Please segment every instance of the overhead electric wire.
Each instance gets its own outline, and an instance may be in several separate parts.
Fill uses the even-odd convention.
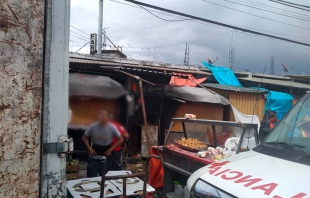
[[[290,13],[296,14],[298,14],[294,16],[300,15],[305,16],[309,18],[310,17],[309,15],[301,14],[303,13],[294,12],[284,9],[283,9],[276,7],[260,3],[255,1],[249,0],[244,0],[242,1],[252,2],[252,4],[256,4],[271,8],[275,9],[273,10],[278,10]],[[243,0],[238,0],[241,1]]]
[[[239,10],[226,6],[215,3],[205,0],[201,0],[201,1],[215,5],[229,9],[239,12],[253,16],[267,20],[283,24],[294,27],[306,30],[310,30],[310,29],[306,28],[291,24],[279,21],[264,17],[253,14]],[[128,0],[124,0],[126,1]]]
[[[212,36],[205,38],[195,40],[183,42],[181,43],[172,44],[159,46],[147,47],[131,47],[123,46],[123,48],[137,48],[141,49],[148,48],[161,48],[173,46],[180,45],[182,45],[186,43],[190,43],[204,40],[212,38],[223,35],[233,32],[234,31],[230,31],[228,32]]]
[[[87,35],[89,35],[89,34],[71,25],[70,26],[79,31]]]
[[[213,27],[226,30],[229,28],[213,25],[206,22],[195,20],[190,20],[189,22],[195,23],[199,24]],[[310,38],[296,36],[280,33],[271,31],[263,30],[255,28],[250,28],[254,30],[264,31],[262,32],[267,32],[275,34],[287,36],[292,37],[304,39],[310,39]],[[160,14],[173,17],[175,18],[184,19],[184,17],[181,18],[181,17],[176,16],[176,15],[165,12],[158,10],[153,10],[152,12],[160,13]],[[122,4],[128,6],[140,9],[142,9],[141,7],[137,6],[130,5],[125,3],[113,0],[109,0],[113,2]],[[240,26],[240,27],[249,28],[249,27],[244,26]],[[149,11],[151,12],[150,9]],[[231,23],[230,25],[232,25]]]
[[[162,20],[169,22],[179,22],[184,21],[195,20],[193,19],[189,19],[175,20],[170,20],[162,18],[154,14],[147,9],[140,5],[137,6],[139,6],[143,9],[145,10],[154,16]]]
[[[296,36],[280,33],[271,31],[263,30],[255,28],[252,28],[250,29],[262,31],[265,32],[267,32],[275,34],[287,36],[292,37],[298,38],[306,40],[309,40],[310,38]],[[204,25],[208,25],[209,26],[218,28],[228,30],[226,29],[230,29],[230,28],[218,26],[209,24],[206,22],[195,20],[191,21],[188,22],[193,22]],[[178,18],[176,15],[163,12],[160,13],[166,15],[173,17]],[[239,26],[244,28],[248,28],[250,27],[243,26]],[[129,4],[124,4],[127,5]],[[138,8],[140,7],[135,7]],[[231,25],[233,24],[228,24]]]
[[[220,26],[216,25],[213,25],[203,21],[195,20],[190,20],[189,22],[213,27],[225,30],[230,29],[230,28]],[[291,35],[275,32],[271,31],[263,30],[255,28],[252,28],[250,29],[262,31],[265,32],[267,32],[275,34],[281,35],[298,38],[306,40],[309,40],[310,38],[302,37]],[[153,10],[152,12],[160,13],[160,14],[176,18],[183,19],[185,18],[177,15],[173,14],[158,10]],[[109,0],[113,2],[122,4],[128,6],[140,9],[142,9],[141,7],[137,6],[130,5],[125,3],[113,0]],[[244,28],[248,28],[250,27],[243,26],[239,26]],[[133,47],[136,48],[140,48],[138,47]],[[151,12],[150,9],[149,12]],[[231,25],[233,24],[228,24]]]
[[[71,42],[81,43],[85,43],[85,42],[73,40],[68,40]]]
[[[85,36],[75,32],[76,31],[70,30],[71,34],[70,32],[70,36],[73,36],[82,40],[87,41],[89,42],[85,44],[81,49],[90,42],[88,37]],[[82,33],[87,34],[85,35],[90,35],[85,32],[71,25],[70,25],[71,27],[77,30]],[[77,41],[72,41],[75,42]],[[85,43],[84,41],[83,43]]]
[[[288,4],[273,0],[269,0],[269,1],[280,4],[290,7],[302,10],[309,12],[310,12],[310,10],[308,9],[306,9],[299,7]]]
[[[193,20],[188,20],[188,22],[200,24],[213,27],[220,29],[228,30],[226,29],[228,28],[225,28],[218,26],[206,23],[201,21]],[[168,16],[175,18],[182,19],[184,19],[184,17],[181,17],[176,15],[161,11],[157,10],[153,10],[152,12],[154,13],[154,12],[157,13]],[[125,3],[114,0],[109,0],[115,3],[123,4],[124,5],[139,9],[144,9],[139,6],[130,5]],[[149,11],[151,12],[150,10]]]
[[[257,30],[265,32],[267,32],[280,35],[292,37],[298,38],[306,40],[309,40],[310,38],[303,37],[291,35],[281,33],[265,30],[254,28],[250,28],[253,30]],[[205,25],[217,28],[226,30],[231,28],[229,28],[223,27],[209,24],[206,22],[195,20],[191,21],[188,22],[197,23],[203,25]],[[239,26],[245,28],[249,28],[251,27],[243,26]],[[168,15],[173,17],[173,15],[169,14],[171,15]],[[174,15],[174,17],[178,18],[177,17],[177,16]],[[228,25],[232,25],[234,24],[230,24]],[[165,13],[160,13],[163,14]]]
[[[218,26],[210,24],[205,23],[205,22],[194,20],[188,20],[189,22],[201,24],[208,26],[209,26],[221,29],[227,30],[227,28],[225,28]],[[162,14],[163,15],[169,16],[174,18],[183,19],[185,18],[183,17],[182,17],[172,14],[158,10],[153,10],[155,11],[151,11],[153,12]],[[144,9],[139,6],[130,5],[125,3],[114,0],[109,0],[115,3],[123,4],[124,5],[139,9]],[[150,10],[149,11],[151,12]]]
[[[277,1],[289,4],[295,5],[301,7],[310,8],[310,6],[299,4],[294,3],[282,0],[274,0]]]
[[[86,41],[89,41],[84,38],[81,38],[72,34],[69,35],[72,36],[73,36],[79,39]]]
[[[310,20],[297,17],[293,17],[295,16],[280,13],[271,11],[269,10],[264,9],[255,7],[253,6],[247,5],[240,3],[228,0],[222,0],[224,1],[240,5],[247,7],[253,8],[254,9],[261,10],[266,12],[270,12],[271,13],[280,15],[285,16],[287,17],[296,19],[310,22]]]
[[[89,38],[83,35],[77,33],[71,30],[70,31],[70,32],[83,38],[88,39],[89,39]]]
[[[255,31],[249,29],[241,28],[237,26],[227,24],[211,20],[183,13],[178,12],[160,7],[159,7],[141,2],[133,0],[123,0],[125,1],[133,3],[138,5],[138,4],[143,6],[146,7],[163,11],[177,15],[185,17],[192,18],[198,20],[225,27],[253,34],[276,39],[289,42],[306,46],[310,46],[310,43],[306,43],[293,40],[285,38],[263,33]]]
[[[304,37],[295,36],[281,33],[271,31],[258,29],[256,28],[250,28],[253,30],[257,30],[265,32],[267,32],[280,35],[291,37],[293,37],[305,40],[310,40],[310,38]],[[240,27],[248,28],[249,27],[241,26]]]
[[[70,26],[79,31],[87,35],[89,35],[89,34],[71,25]],[[77,53],[79,51],[88,44],[91,42],[89,41],[79,49],[75,52]],[[71,30],[70,30],[71,32],[76,34],[82,37],[83,38],[86,38],[86,36],[81,35]],[[127,56],[133,58],[126,52],[125,54],[124,50],[123,50],[122,54],[123,53]],[[114,45],[109,39],[107,40]],[[74,35],[72,35],[70,36],[74,36],[78,38],[80,38]],[[70,41],[75,42],[77,41],[73,41],[72,40]],[[108,38],[107,35],[106,37]],[[85,39],[81,39],[83,40]],[[85,43],[84,41],[83,43]]]

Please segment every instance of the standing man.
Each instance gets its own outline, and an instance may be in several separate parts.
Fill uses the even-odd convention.
[[[115,148],[112,157],[115,157],[115,161],[114,159],[113,162],[112,169],[115,171],[121,170],[122,163],[121,160],[121,154],[124,148],[125,150],[126,146],[126,142],[128,141],[129,137],[128,133],[126,131],[123,126],[119,123],[115,121],[111,121],[111,125],[112,123],[118,130],[122,136],[123,138],[123,143]],[[118,138],[114,138],[111,144],[112,145],[116,144],[118,140],[116,139]],[[112,119],[112,114],[111,117]],[[124,155],[123,157],[125,157]]]
[[[87,178],[101,176],[102,164],[102,157],[106,155],[106,172],[111,171],[112,169],[112,160],[111,155],[114,150],[117,146],[121,145],[123,141],[123,138],[117,128],[109,122],[110,120],[109,111],[106,109],[102,109],[99,114],[98,122],[94,123],[85,133],[82,138],[83,141],[88,150],[89,154],[87,169]],[[117,139],[116,143],[112,146],[111,145],[113,138]],[[89,144],[89,137],[92,144],[92,148]]]

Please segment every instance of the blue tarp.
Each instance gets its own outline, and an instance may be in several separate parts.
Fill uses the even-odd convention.
[[[237,86],[242,87],[242,86],[238,80],[235,76],[232,70],[228,68],[215,66],[209,64],[205,62],[202,62],[205,67],[209,69],[210,69],[218,83],[221,84],[233,86]]]
[[[265,111],[270,109],[272,111],[276,112],[278,120],[279,120],[283,117],[285,113],[289,111],[292,106],[292,103],[293,97],[289,94],[284,93],[280,92],[270,91],[269,92],[267,95],[266,103],[264,113]]]
[[[292,106],[292,103],[293,97],[289,94],[284,93],[280,92],[270,91],[264,88],[255,87],[251,87],[260,90],[264,90],[269,91],[267,95],[266,103],[264,113],[267,110],[276,111],[277,115],[279,121],[287,111],[289,111]],[[223,67],[214,66],[204,62],[201,63],[207,68],[210,69],[219,84],[243,87],[235,76],[233,71],[231,69]]]

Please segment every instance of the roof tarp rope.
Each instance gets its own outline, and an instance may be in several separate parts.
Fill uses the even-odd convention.
[[[202,63],[206,68],[210,69],[213,74],[215,78],[218,82],[220,84],[235,86],[239,86],[242,87],[242,86],[236,77],[231,69],[223,67],[214,66],[209,64],[205,62],[202,62]]]

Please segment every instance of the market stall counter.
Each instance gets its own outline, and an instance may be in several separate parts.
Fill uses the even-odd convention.
[[[182,193],[176,191],[176,184],[181,186],[185,185],[189,176],[197,170],[214,162],[251,149],[258,144],[258,128],[257,124],[239,123],[235,122],[199,119],[173,118],[170,125],[169,129],[166,134],[164,146],[160,146],[152,147],[151,154],[156,154],[161,156],[161,162],[155,161],[150,161],[150,167],[149,184],[156,188],[156,197],[182,197]]]

